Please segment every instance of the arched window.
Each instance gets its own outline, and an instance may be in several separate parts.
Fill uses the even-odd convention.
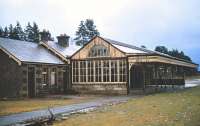
[[[100,57],[109,56],[109,54],[108,50],[105,46],[101,45],[95,45],[90,49],[89,53],[89,57]]]

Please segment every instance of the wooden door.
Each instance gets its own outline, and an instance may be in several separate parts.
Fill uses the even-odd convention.
[[[35,68],[33,67],[29,67],[28,70],[28,96],[31,97],[35,97]]]

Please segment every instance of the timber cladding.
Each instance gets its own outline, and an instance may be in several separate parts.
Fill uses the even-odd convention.
[[[80,50],[74,54],[71,58],[72,60],[75,59],[83,59],[88,58],[89,52],[92,47],[96,45],[100,45],[105,46],[108,50],[110,55],[108,56],[111,57],[125,57],[125,56],[124,52],[121,51],[116,48],[109,43],[102,39],[98,37],[95,37],[94,39],[87,44]]]
[[[72,89],[76,92],[82,93],[101,94],[127,94],[128,90],[127,83],[127,72],[127,58],[124,52],[121,51],[110,44],[110,43],[99,37],[95,37],[95,38],[91,40],[91,41],[78,51],[71,57],[72,75]]]
[[[195,68],[199,65],[195,64],[186,62],[173,59],[160,56],[133,56],[128,58],[129,62],[135,63],[134,62],[144,63],[147,62],[145,63],[156,62],[170,64],[183,66],[188,67]]]

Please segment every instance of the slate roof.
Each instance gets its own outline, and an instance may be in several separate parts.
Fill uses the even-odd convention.
[[[57,64],[64,64],[64,62],[59,58],[48,50],[42,46],[36,43],[32,42],[22,41],[16,40],[5,38],[0,38],[0,47],[4,49],[13,55],[21,61],[24,62],[31,62],[40,63]]]
[[[70,57],[72,55],[78,50],[82,47],[81,46],[77,46],[74,41],[71,40],[69,43],[69,46],[67,47],[62,46],[57,43],[59,42],[49,41],[47,43],[48,45],[57,51],[61,54],[66,57]]]
[[[139,47],[132,45],[117,41],[106,38],[104,38],[104,39],[119,49],[126,53],[130,53],[129,54],[133,53],[137,53],[152,54],[157,54],[169,57],[173,58],[172,57],[172,56],[162,53],[155,51],[150,50],[148,49]]]
[[[190,63],[195,64],[195,63],[188,61],[187,61],[183,59],[178,58],[162,53],[155,51],[154,51],[144,48],[139,47],[125,43],[113,40],[106,38],[102,38],[105,40],[110,43],[117,48],[124,52],[128,54],[134,54],[132,55],[136,54],[134,55],[139,54],[145,54],[143,55],[148,54],[153,54],[162,56],[178,60]]]

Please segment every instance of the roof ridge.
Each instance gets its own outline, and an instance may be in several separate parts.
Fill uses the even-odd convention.
[[[112,44],[116,44],[117,45],[126,47],[138,50],[150,53],[154,53],[154,51],[147,49],[146,49],[139,47],[129,44],[122,42],[121,42],[114,40],[106,38],[103,38],[108,41]]]
[[[20,40],[9,38],[0,37],[0,39],[7,39],[13,41],[18,41],[28,43],[39,44],[39,43],[31,41]]]

